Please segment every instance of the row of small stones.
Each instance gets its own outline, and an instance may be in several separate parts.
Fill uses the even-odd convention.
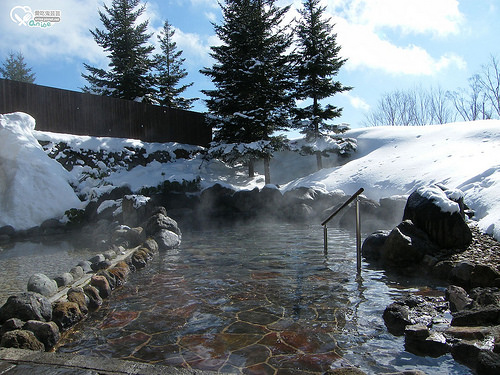
[[[68,273],[58,277],[54,280],[47,279],[63,287],[63,291],[67,290],[66,294],[57,293],[52,304],[48,298],[36,292],[36,298],[44,304],[51,306],[51,318],[46,321],[30,320],[24,322],[19,318],[14,317],[7,320],[1,327],[0,332],[1,338],[0,347],[11,347],[34,350],[50,350],[56,345],[60,338],[60,332],[67,330],[80,321],[91,311],[99,309],[105,299],[111,295],[112,290],[124,284],[128,275],[138,269],[144,268],[158,251],[158,244],[152,239],[147,239],[139,246],[127,251],[121,246],[117,249],[120,254],[113,250],[109,250],[103,254],[99,254],[87,261],[82,261]],[[73,282],[81,280],[85,274],[92,271],[97,272],[89,277],[78,286],[65,287]],[[112,265],[111,260],[120,255],[124,258]],[[46,277],[41,273],[32,277],[41,278]]]

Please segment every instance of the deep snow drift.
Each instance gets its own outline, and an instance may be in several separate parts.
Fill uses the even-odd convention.
[[[441,183],[452,189],[463,190],[465,202],[476,212],[476,219],[482,229],[500,239],[500,120],[474,122],[416,127],[381,127],[352,129],[343,136],[358,139],[358,150],[340,166],[327,168],[315,173],[315,156],[306,157],[290,151],[277,153],[271,163],[271,178],[284,191],[300,186],[308,186],[331,191],[339,189],[350,195],[363,186],[367,197],[376,200],[394,195],[407,195],[419,187],[436,183]],[[230,167],[216,160],[208,162],[199,156],[193,159],[178,159],[173,162],[161,163],[154,161],[145,166],[138,166],[129,171],[124,168],[107,168],[104,163],[100,163],[101,170],[93,174],[83,165],[75,167],[69,175],[53,161],[46,159],[40,147],[33,145],[33,134],[36,139],[56,143],[63,141],[75,150],[89,149],[114,151],[123,150],[126,146],[142,147],[149,153],[158,150],[174,150],[179,144],[145,143],[135,140],[75,136],[33,131],[31,126],[12,134],[6,150],[4,136],[0,140],[2,160],[0,188],[5,189],[8,176],[20,175],[16,178],[30,179],[34,177],[46,182],[42,185],[22,185],[22,200],[16,195],[7,200],[6,191],[1,190],[0,202],[3,216],[4,206],[14,207],[17,203],[26,209],[40,211],[41,201],[49,203],[43,214],[44,218],[61,216],[70,205],[78,205],[73,192],[67,200],[63,197],[70,188],[67,181],[75,181],[78,194],[89,196],[96,192],[108,190],[114,186],[129,185],[133,191],[149,186],[159,186],[164,180],[176,181],[200,179],[202,188],[218,183],[237,189],[250,189],[265,186],[262,174],[249,180],[244,167]],[[57,170],[57,177],[41,179],[47,173],[35,172],[29,168],[32,162],[41,165],[50,164],[52,169]],[[2,117],[2,127],[28,121],[26,115],[17,114]],[[9,148],[9,144],[20,142],[38,151],[36,157],[30,154],[18,155],[20,147]],[[7,160],[20,159],[15,163],[4,165],[4,155],[8,155]],[[324,165],[335,165],[339,160],[331,157]],[[100,179],[90,178],[91,175],[102,175]],[[32,216],[34,222],[42,217]],[[195,146],[181,146],[190,149]]]
[[[48,157],[32,133],[35,127],[35,120],[29,115],[22,113],[0,115],[0,226],[10,225],[19,230],[37,226],[47,219],[61,217],[65,211],[71,208],[79,208],[82,204],[68,182],[71,177],[59,163]]]
[[[437,183],[443,184],[450,188],[463,190],[465,203],[474,210],[481,229],[500,240],[500,120],[486,120],[482,121],[415,127],[377,127],[351,130],[345,134],[358,140],[358,151],[350,162],[340,167],[323,170],[292,182],[284,188],[288,189],[298,186],[317,186],[328,190],[340,189],[349,194],[364,186],[366,196],[373,199],[402,194],[408,194],[422,186]]]

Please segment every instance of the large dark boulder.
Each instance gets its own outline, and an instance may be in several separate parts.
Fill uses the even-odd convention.
[[[390,232],[388,231],[377,231],[367,236],[362,245],[362,254],[367,260],[372,261],[377,261],[381,260],[383,248]]]
[[[213,216],[228,216],[234,213],[234,203],[232,197],[235,191],[219,184],[216,184],[202,191],[200,195],[200,202],[198,209],[202,215]]]
[[[455,199],[456,194],[448,194],[435,184],[431,186],[419,188],[409,196],[404,212],[403,220],[410,220],[419,228],[428,234],[429,238],[441,248],[448,249],[464,249],[468,247],[472,241],[472,234],[461,213],[461,205],[448,197]]]
[[[8,298],[6,302],[0,309],[0,324],[11,318],[17,318],[26,321],[31,320],[50,321],[52,318],[52,307],[47,298],[40,294],[32,292],[26,292]]]
[[[435,245],[429,240],[427,235],[410,221],[403,221],[390,232],[386,239],[382,248],[382,254],[381,259],[384,264],[395,266],[413,266],[420,263],[427,254],[432,254],[438,251]]]

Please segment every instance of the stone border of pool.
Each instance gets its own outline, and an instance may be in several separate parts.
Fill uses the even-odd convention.
[[[93,357],[64,353],[54,353],[40,352],[22,349],[6,348],[0,348],[0,373],[8,375],[10,371],[22,366],[22,370],[27,372],[37,373],[41,372],[54,374],[65,373],[70,370],[74,373],[78,374],[77,370],[82,370],[84,374],[89,374],[89,371],[94,371],[99,374],[114,375],[124,374],[129,375],[137,374],[146,375],[166,374],[181,375],[211,375],[215,374],[214,372],[198,370],[178,368],[169,366],[157,365],[111,358]]]

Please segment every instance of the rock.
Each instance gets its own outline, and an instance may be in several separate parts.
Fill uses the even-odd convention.
[[[56,277],[54,280],[56,283],[58,287],[63,287],[72,284],[74,280],[73,276],[71,274],[66,272]]]
[[[468,261],[464,261],[454,265],[450,272],[449,277],[450,282],[455,283],[461,286],[468,287],[470,284],[472,272],[474,268],[474,264]]]
[[[112,260],[116,258],[117,256],[117,254],[115,250],[111,249],[108,250],[103,253],[103,254],[106,260]]]
[[[420,188],[412,193],[408,198],[404,213],[403,220],[410,220],[419,228],[423,230],[438,247],[446,249],[466,249],[472,241],[472,234],[470,229],[462,217],[459,204],[452,201],[440,187],[433,185],[432,186]]]
[[[127,267],[125,268],[116,266],[109,269],[106,271],[108,272],[114,276],[116,281],[116,287],[122,286],[125,282],[128,274],[130,272],[130,268],[124,263]]]
[[[390,333],[396,336],[402,336],[405,331],[405,327],[412,324],[409,314],[409,307],[400,303],[392,303],[384,310],[383,317],[385,324],[387,328]]]
[[[46,351],[50,350],[59,341],[60,337],[60,332],[58,327],[56,323],[52,322],[42,322],[34,320],[30,320],[24,325],[23,329],[29,331],[33,332],[35,336],[44,346]]]
[[[94,263],[92,263],[91,267],[94,272],[96,272],[100,270],[104,270],[108,268],[112,265],[112,263],[111,261],[106,259],[100,262]]]
[[[258,210],[261,208],[260,201],[260,197],[259,190],[257,187],[252,190],[241,190],[234,193],[232,198],[236,209],[245,215],[252,217],[256,215]]]
[[[263,208],[268,212],[274,213],[279,212],[285,204],[285,200],[283,195],[280,190],[276,187],[271,185],[265,185],[261,190],[259,194],[259,206]]]
[[[479,264],[475,264],[471,272],[470,279],[470,283],[472,287],[486,287],[494,285],[496,279],[500,279],[500,273],[494,267],[487,265]]]
[[[131,226],[135,226],[145,220],[147,213],[147,204],[150,198],[142,195],[124,195],[122,202],[122,208],[123,222],[127,225]]]
[[[487,306],[485,307],[479,307],[468,310],[463,310],[456,313],[453,317],[451,324],[453,326],[481,326],[500,325],[500,306]]]
[[[31,331],[21,330],[14,330],[5,333],[2,337],[0,344],[1,347],[10,348],[14,348],[31,350],[36,351],[44,351],[45,348],[43,343],[40,342]]]
[[[466,365],[471,368],[476,368],[478,356],[481,350],[478,347],[474,341],[462,340],[452,346],[451,352],[454,359],[459,362]]]
[[[382,248],[382,263],[395,266],[414,266],[420,263],[426,254],[433,254],[438,251],[426,234],[418,228],[410,221],[404,221],[390,232],[386,239]]]
[[[234,214],[234,205],[232,197],[235,191],[219,184],[216,184],[202,191],[200,195],[200,202],[198,206],[199,213],[203,216],[227,217]],[[146,229],[148,235],[155,234],[155,232],[150,232]]]
[[[445,337],[442,333],[436,332],[431,333],[426,325],[422,324],[418,324],[414,325],[406,326],[405,331],[405,349],[414,354],[421,356],[428,356],[436,358],[448,352],[448,348]]]
[[[176,234],[181,238],[181,232],[176,221],[171,218],[160,213],[157,213],[149,218],[145,225],[145,230],[147,235],[154,236],[158,234],[162,230],[168,230]]]
[[[65,227],[63,223],[56,219],[47,219],[40,225],[40,229],[43,234],[46,235],[52,235],[64,233],[65,229]]]
[[[121,226],[113,232],[112,237],[112,243],[115,245],[123,245],[129,248],[137,246],[143,242],[145,238],[145,233],[142,227],[131,228],[125,226]]]
[[[80,310],[77,303],[73,302],[65,302],[59,301],[54,304],[53,311],[53,320],[58,326],[63,331],[71,327],[81,320],[83,319],[84,315]]]
[[[368,260],[373,261],[377,261],[381,259],[382,255],[382,250],[386,240],[390,232],[385,230],[381,231],[378,231],[371,234],[365,239],[362,245],[362,255]]]
[[[500,289],[496,287],[492,287],[484,288],[479,287],[471,290],[469,296],[474,301],[477,306],[500,306]]]
[[[96,287],[99,292],[100,297],[103,298],[108,298],[111,294],[111,288],[108,281],[104,276],[100,275],[93,275],[90,282],[90,285]]]
[[[9,225],[4,226],[0,227],[0,235],[5,235],[10,237],[14,237],[16,233],[16,232],[13,226]]]
[[[132,254],[131,261],[133,265],[136,269],[144,268],[146,265],[148,261],[152,259],[150,255],[143,249],[138,249],[140,250],[137,250]]]
[[[69,273],[70,273],[73,278],[74,281],[76,281],[82,278],[84,274],[83,268],[80,266],[76,266],[72,268]]]
[[[143,242],[142,246],[148,249],[154,254],[158,252],[158,246],[157,242],[153,239],[152,238],[148,238]]]
[[[58,287],[56,282],[45,275],[40,273],[36,273],[29,278],[27,289],[28,291],[38,293],[43,295],[49,297],[53,295],[58,291]]]
[[[89,262],[92,264],[97,264],[106,260],[105,256],[102,254],[97,254],[89,259]]]
[[[109,286],[110,286],[111,290],[114,290],[116,286],[117,283],[115,275],[109,272],[107,268],[106,270],[102,270],[98,271],[96,275],[100,276],[104,276],[108,282]]]
[[[15,330],[22,329],[24,322],[21,320],[17,318],[11,318],[4,322],[0,329],[0,337],[6,332]]]
[[[496,375],[500,374],[500,354],[488,351],[481,351],[478,355],[477,362],[476,371],[478,375]]]
[[[83,288],[79,287],[74,287],[76,288],[71,288],[67,293],[67,298],[69,302],[73,302],[77,304],[82,314],[86,315],[88,312],[88,307],[90,303],[90,299],[89,298],[84,292]]]
[[[487,336],[491,335],[491,329],[488,327],[469,327],[451,326],[446,329],[445,334],[447,336],[458,339],[472,341],[476,340],[477,341],[481,341],[485,340]]]
[[[80,261],[78,264],[78,266],[80,266],[84,272],[84,273],[88,273],[92,271],[91,264],[92,266],[92,262],[88,261]]]
[[[178,235],[171,231],[164,229],[160,229],[156,234],[153,239],[157,242],[159,250],[170,250],[179,247],[181,241]]]
[[[449,303],[451,312],[457,312],[462,310],[466,308],[472,304],[473,300],[469,298],[466,291],[462,288],[458,286],[450,285],[446,291],[445,296]]]
[[[88,305],[89,309],[97,310],[102,305],[103,301],[101,297],[100,298],[99,290],[93,286],[89,285],[88,285],[84,287],[84,292],[89,299],[89,303]]]
[[[52,319],[52,307],[47,298],[40,294],[32,292],[26,292],[15,296],[10,296],[5,303],[0,309],[0,324],[11,318],[18,318],[24,321],[32,320],[49,321]]]

